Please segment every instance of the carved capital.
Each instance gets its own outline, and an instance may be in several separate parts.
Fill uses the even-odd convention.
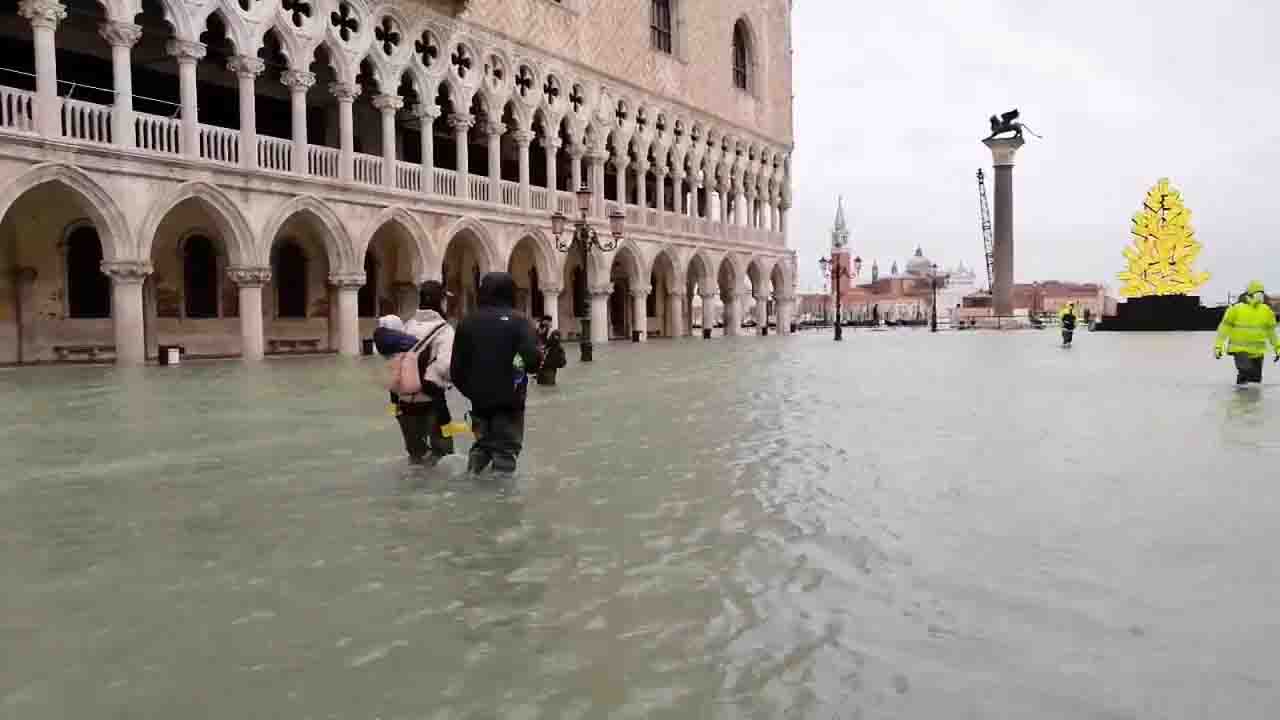
[[[148,262],[134,261],[102,261],[101,266],[102,272],[111,278],[113,284],[141,284],[152,271],[152,266]]]
[[[393,113],[404,106],[404,99],[398,95],[388,94],[381,94],[376,96],[372,99],[372,103],[375,108],[381,111],[385,112],[389,111]]]
[[[207,45],[196,41],[191,41],[172,39],[166,43],[166,52],[177,59],[180,64],[185,63],[194,63],[205,57],[207,52]]]
[[[305,91],[315,85],[317,79],[315,74],[309,71],[292,69],[286,71],[281,74],[281,83],[287,87],[294,89],[300,89]]]
[[[614,291],[612,284],[608,285],[594,287],[589,290],[589,294],[594,298],[604,298],[606,299],[612,295]]]
[[[19,14],[30,21],[33,28],[56,29],[59,22],[67,17],[67,10],[65,6],[56,0],[23,0],[19,6]]]
[[[329,281],[331,285],[340,290],[356,290],[362,287],[365,283],[365,276],[363,272],[349,272],[347,273],[332,273],[329,277]]]
[[[228,278],[239,287],[261,287],[269,282],[271,278],[271,271],[269,267],[233,266],[227,269]]]
[[[431,104],[418,103],[413,106],[412,110],[412,114],[416,117],[424,121],[431,122],[440,117],[442,113],[441,107],[433,103]]]
[[[630,293],[631,297],[638,300],[642,300],[647,298],[651,290],[650,286],[638,286],[630,289]]]
[[[544,149],[549,149],[555,151],[559,150],[564,143],[558,138],[542,136],[539,140],[539,142]]]
[[[450,126],[457,132],[465,132],[471,129],[475,123],[474,117],[469,113],[454,113],[449,116]]]
[[[563,293],[563,289],[559,287],[541,287],[540,290],[544,296],[549,296],[553,295],[557,297]]]
[[[489,139],[499,138],[506,132],[507,128],[505,124],[497,121],[489,121],[483,128],[486,135]]]
[[[568,152],[573,160],[579,160],[587,154],[586,147],[580,143],[572,141],[568,148]]]
[[[359,84],[352,82],[336,81],[330,83],[328,88],[331,94],[340,101],[345,102],[352,102],[361,95],[362,90]]]
[[[677,302],[681,299],[686,298],[686,291],[682,290],[670,290],[668,294],[673,301]]]
[[[713,289],[702,288],[698,294],[704,303],[712,302],[720,297],[718,289],[711,288]]]
[[[109,21],[102,24],[99,30],[100,36],[107,41],[110,46],[132,48],[142,36],[142,29],[140,25],[126,22]]]
[[[243,79],[250,78],[254,78],[262,72],[265,68],[265,64],[263,60],[255,56],[237,55],[228,59],[227,66],[228,71],[233,73],[238,77]]]
[[[536,136],[534,132],[527,130],[519,130],[513,133],[513,137],[519,147],[526,148],[531,145]]]

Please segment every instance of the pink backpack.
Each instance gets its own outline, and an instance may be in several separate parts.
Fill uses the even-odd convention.
[[[389,364],[390,372],[389,390],[399,396],[415,395],[422,392],[422,378],[418,371],[420,354],[427,346],[429,342],[448,323],[443,323],[417,343],[412,349],[390,360]]]

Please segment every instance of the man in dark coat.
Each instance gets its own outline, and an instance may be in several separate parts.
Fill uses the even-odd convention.
[[[481,281],[478,309],[464,318],[456,329],[450,373],[454,386],[471,402],[472,425],[475,441],[470,452],[468,471],[477,474],[491,465],[496,473],[513,474],[523,443],[525,406],[529,373],[537,372],[539,359],[536,347],[534,330],[529,319],[513,311],[516,285],[509,273],[488,273]]]

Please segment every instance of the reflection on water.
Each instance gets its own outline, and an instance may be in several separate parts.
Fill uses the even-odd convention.
[[[56,368],[0,372],[7,421],[0,429],[0,717],[855,718],[1269,718],[1280,712],[1273,670],[1280,636],[1276,468],[1280,462],[1280,399],[1273,386],[1237,392],[1230,367],[1205,360],[1207,336],[1084,335],[1067,354],[1047,334],[852,333],[842,346],[818,336],[610,346],[592,367],[571,366],[554,389],[536,388],[517,487],[478,486],[461,478],[462,457],[429,472],[406,468],[372,361],[311,360],[144,369]]]

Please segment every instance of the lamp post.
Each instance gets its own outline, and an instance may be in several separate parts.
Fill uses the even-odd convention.
[[[819,259],[819,264],[824,277],[829,277],[834,281],[835,303],[834,341],[842,341],[841,308],[841,277],[852,280],[858,276],[862,262],[860,257],[854,258],[852,269],[846,265],[839,263],[835,255],[831,257],[824,257]]]
[[[930,326],[932,332],[936,333],[938,329],[937,300],[937,272],[938,266],[934,262],[931,266],[932,309]]]
[[[585,183],[575,192],[580,218],[573,221],[572,235],[562,237],[570,218],[558,211],[551,216],[552,230],[558,251],[567,253],[578,247],[585,279],[589,283],[590,251],[593,247],[601,252],[610,252],[616,249],[623,236],[624,214],[615,207],[609,214],[610,236],[602,240],[596,230],[587,220],[593,196],[592,192]],[[582,362],[592,362],[593,348],[591,340],[591,328],[590,307],[585,308],[575,307],[575,311],[581,313],[581,339],[580,348]]]

